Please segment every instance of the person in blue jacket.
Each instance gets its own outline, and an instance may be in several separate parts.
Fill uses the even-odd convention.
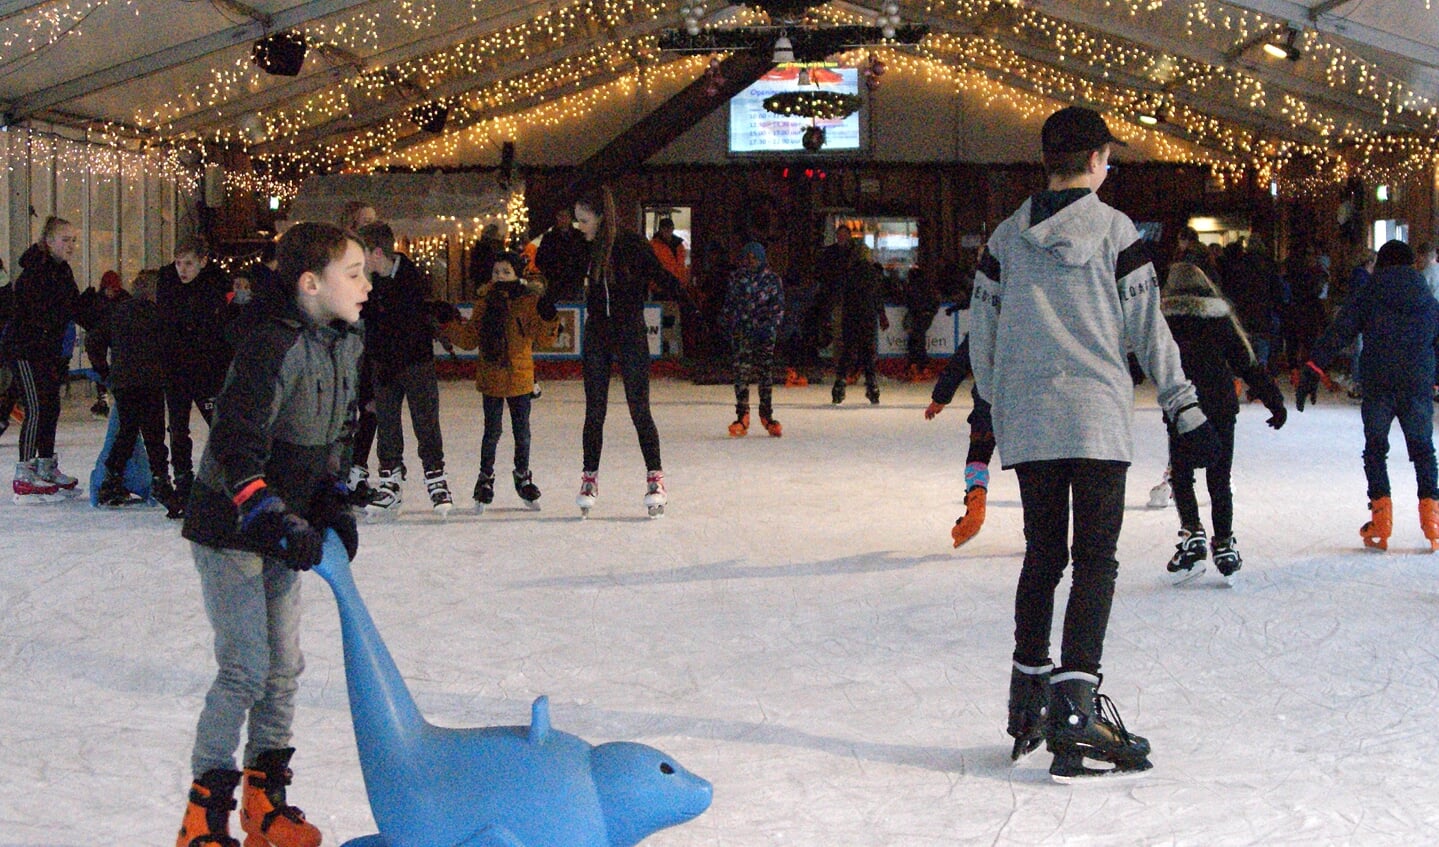
[[[1365,435],[1363,458],[1372,518],[1359,529],[1365,547],[1385,550],[1392,531],[1392,500],[1387,468],[1390,425],[1398,419],[1416,475],[1421,527],[1433,550],[1439,550],[1439,485],[1436,481],[1436,458],[1433,443],[1433,412],[1432,391],[1436,370],[1436,347],[1439,343],[1439,305],[1415,265],[1414,251],[1404,242],[1392,240],[1379,249],[1372,279],[1341,308],[1332,325],[1314,345],[1313,353],[1302,370],[1296,396],[1296,408],[1302,412],[1307,402],[1315,402],[1319,381],[1326,379],[1323,368],[1361,333],[1364,339],[1357,370],[1364,391],[1360,409]]]

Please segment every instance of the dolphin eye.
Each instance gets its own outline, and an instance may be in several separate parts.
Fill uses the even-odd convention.
[[[668,775],[675,773],[675,768],[666,762],[662,762],[659,767],[661,773]]]

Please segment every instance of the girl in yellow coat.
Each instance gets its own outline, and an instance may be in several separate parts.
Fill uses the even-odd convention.
[[[488,285],[481,288],[473,314],[469,321],[446,324],[440,328],[441,337],[464,349],[480,349],[476,372],[477,389],[483,394],[484,423],[480,472],[473,494],[479,513],[494,500],[494,466],[498,443],[503,432],[502,416],[506,403],[509,407],[515,442],[513,479],[518,494],[529,508],[539,510],[540,489],[534,484],[529,466],[530,446],[529,420],[534,384],[533,344],[553,341],[559,324],[554,303],[547,295],[537,294],[519,278],[527,263],[516,253],[504,253],[495,260]]]

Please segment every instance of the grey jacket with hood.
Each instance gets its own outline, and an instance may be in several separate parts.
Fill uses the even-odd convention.
[[[1157,387],[1159,404],[1182,434],[1205,423],[1194,389],[1182,372],[1179,353],[1160,310],[1160,292],[1154,268],[1129,218],[1088,192],[1031,226],[1033,197],[993,232],[976,274],[970,326],[970,351],[979,395],[992,404],[996,441],[1003,467],[1037,461],[1078,458],[1130,462],[1132,457],[1133,383],[1126,361],[1130,352]]]

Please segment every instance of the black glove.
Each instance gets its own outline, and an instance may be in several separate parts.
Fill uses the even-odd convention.
[[[1320,375],[1316,366],[1311,363],[1307,362],[1300,370],[1299,382],[1296,391],[1296,409],[1302,413],[1306,404],[1306,396],[1309,403],[1317,402],[1317,389],[1320,382]]]
[[[333,529],[344,545],[348,558],[353,561],[357,552],[359,542],[357,522],[351,509],[349,499],[351,495],[347,487],[337,479],[330,478],[320,483],[311,499],[309,524],[322,534],[325,529]]]
[[[1206,420],[1203,424],[1187,432],[1177,435],[1175,442],[1175,450],[1191,468],[1207,467],[1217,461],[1220,451],[1220,446],[1218,437],[1211,423]]]
[[[242,507],[240,522],[240,534],[257,546],[264,555],[280,559],[293,570],[308,570],[320,562],[323,554],[323,536],[304,519],[290,512],[279,496],[266,492],[259,492],[252,496]]]
[[[1273,429],[1278,430],[1282,428],[1287,419],[1287,411],[1282,404],[1275,407],[1270,407],[1271,417],[1267,419],[1266,423]]]

